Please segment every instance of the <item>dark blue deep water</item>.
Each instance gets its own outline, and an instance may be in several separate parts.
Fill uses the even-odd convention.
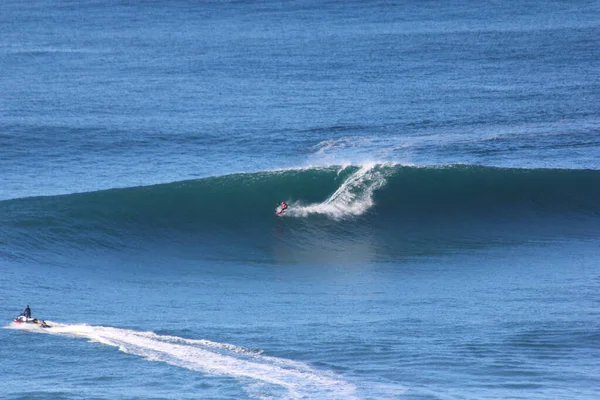
[[[433,400],[567,399],[592,400],[600,396],[600,1],[163,1],[4,1],[0,5],[0,316],[0,398],[12,400],[73,399],[384,399]],[[27,303],[51,328],[11,323]],[[282,217],[272,214],[282,199],[291,206]]]

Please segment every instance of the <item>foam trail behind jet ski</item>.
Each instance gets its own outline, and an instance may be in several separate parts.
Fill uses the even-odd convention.
[[[123,352],[143,357],[148,360],[161,362],[210,375],[232,377],[240,380],[250,396],[260,399],[280,398],[289,399],[317,398],[322,399],[357,399],[355,386],[326,371],[316,370],[301,362],[263,355],[258,351],[229,344],[213,342],[206,340],[191,340],[175,336],[159,335],[155,333],[99,326],[79,325],[65,325],[52,323],[53,328],[43,331],[52,334],[83,337],[95,342],[116,347]]]

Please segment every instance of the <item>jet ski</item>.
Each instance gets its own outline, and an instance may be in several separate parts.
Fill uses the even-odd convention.
[[[22,315],[20,315],[13,320],[13,322],[19,325],[23,325],[30,324],[38,326],[42,328],[49,328],[52,326],[48,324],[45,321],[33,318],[28,318]]]

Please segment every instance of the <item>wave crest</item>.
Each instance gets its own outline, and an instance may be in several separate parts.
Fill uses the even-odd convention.
[[[340,259],[340,253],[349,254],[349,248],[356,249],[352,256],[371,259],[382,251],[395,254],[416,254],[471,243],[519,242],[549,236],[599,237],[600,233],[600,171],[588,170],[512,169],[459,165],[440,167],[414,167],[386,164],[372,164],[361,166],[337,166],[231,175],[166,184],[61,196],[17,199],[0,202],[0,258],[13,259],[50,251],[59,255],[68,250],[79,249],[85,252],[92,248],[132,251],[179,248],[186,256],[215,258],[249,257],[267,260],[300,250],[299,258],[319,254],[326,260]],[[285,199],[291,206],[282,218],[273,215],[276,204]]]

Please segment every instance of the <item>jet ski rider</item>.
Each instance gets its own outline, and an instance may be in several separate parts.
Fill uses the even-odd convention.
[[[26,307],[24,311],[20,314],[20,316],[24,316],[26,318],[31,318],[31,310],[29,306],[30,305],[26,305]]]

